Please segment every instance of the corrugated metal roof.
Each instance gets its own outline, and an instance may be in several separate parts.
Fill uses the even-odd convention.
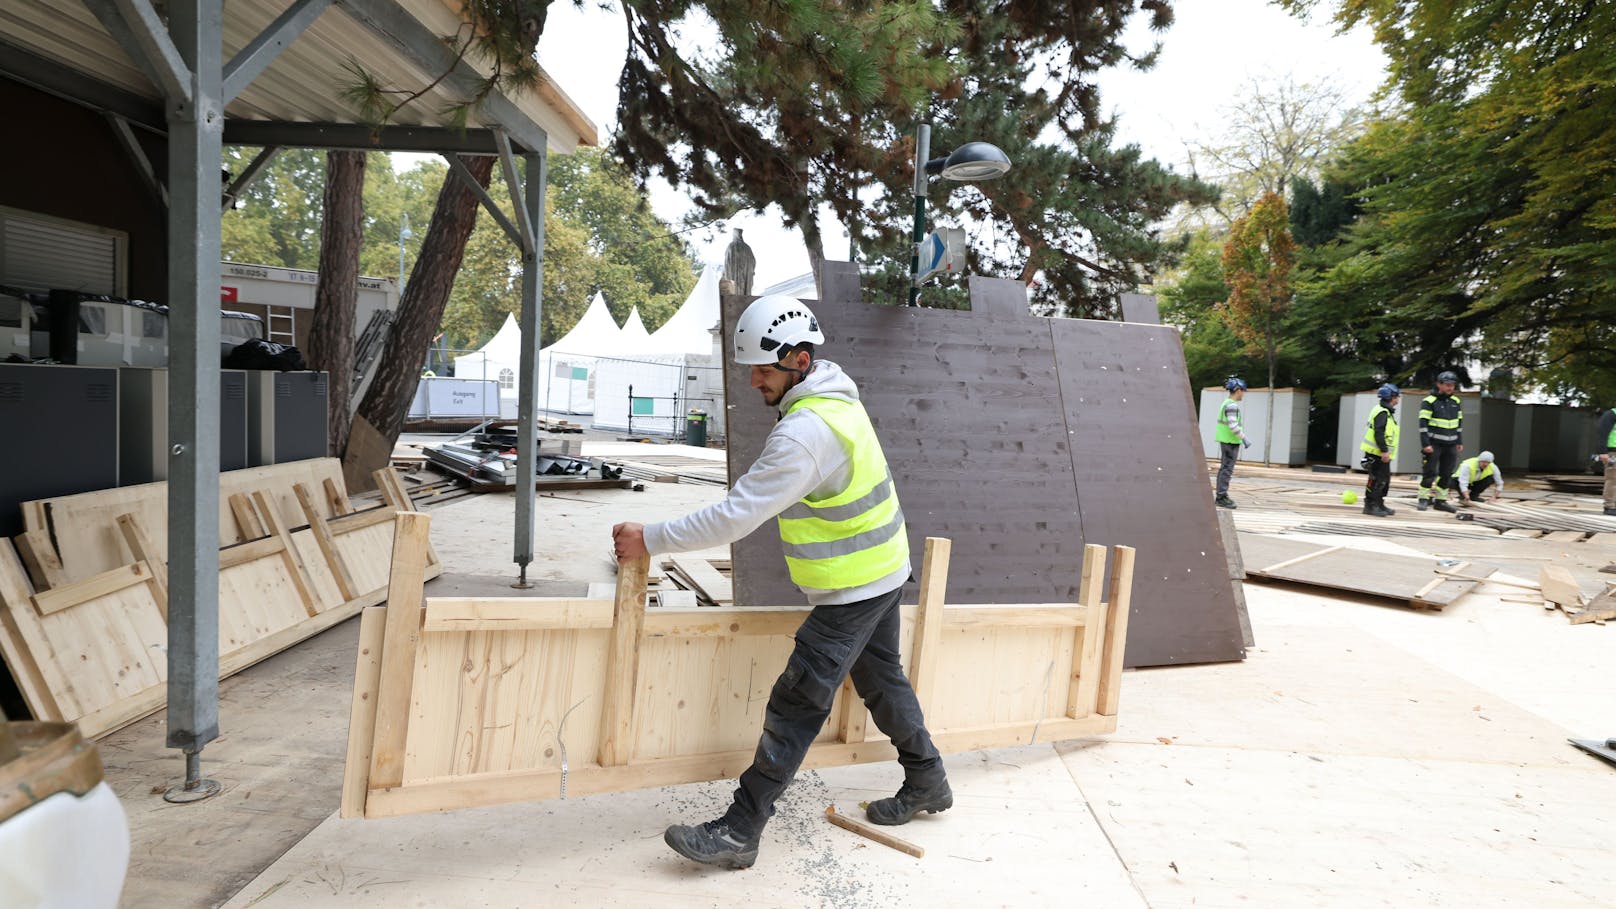
[[[340,3],[329,8],[225,109],[228,119],[301,123],[361,123],[355,108],[342,98],[343,87],[354,80],[344,65],[351,59],[389,85],[416,91],[440,75],[422,72],[394,51],[386,42],[343,10]],[[161,93],[80,0],[7,0],[0,4],[0,38],[135,95],[160,101]],[[548,75],[536,90],[509,97],[517,110],[546,132],[552,149],[566,153],[580,144],[598,144],[597,128]],[[223,6],[223,60],[228,61],[292,5],[288,0],[231,0]],[[463,101],[447,80],[395,115],[393,123],[409,126],[452,127],[445,109]],[[456,0],[393,0],[401,8],[437,36],[453,34],[460,25]],[[475,113],[470,125],[492,127]],[[467,60],[479,73],[488,71],[474,59]]]

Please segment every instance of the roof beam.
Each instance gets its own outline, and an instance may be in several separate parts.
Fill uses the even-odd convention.
[[[133,124],[158,133],[166,133],[166,123],[162,106],[146,98],[130,93],[57,62],[49,60],[13,44],[0,40],[0,75],[45,93],[100,112],[115,114]],[[491,138],[489,153],[494,151]]]
[[[116,114],[103,112],[103,115],[108,122],[120,144],[135,165],[143,180],[166,212],[169,202],[168,190],[151,160],[135,136],[127,120]]]
[[[222,210],[227,211],[232,209],[242,193],[255,181],[262,171],[280,150],[279,146],[269,146],[260,150],[240,175],[235,178],[225,191],[222,202]]]
[[[148,0],[82,0],[88,8],[137,65],[141,66],[166,98],[178,103],[191,104],[191,70],[185,63],[163,23]]]
[[[334,0],[298,0],[229,61],[223,70],[223,104],[228,105],[331,5]]]
[[[276,146],[299,148],[421,152],[430,154],[451,153],[494,155],[499,152],[490,130],[478,129],[459,130],[433,127],[389,126],[378,129],[359,124],[286,122],[231,119],[226,121],[224,140],[227,145]]]
[[[341,7],[351,16],[396,50],[413,66],[429,74],[447,74],[444,81],[472,97],[485,78],[448,48],[441,38],[391,0],[340,0]],[[523,113],[504,95],[496,91],[489,94],[478,109],[483,118],[506,130],[525,152],[544,151],[547,147],[547,136],[544,130]]]
[[[450,166],[452,173],[476,196],[483,206],[503,229],[512,241],[524,255],[530,254],[532,247],[531,242],[501,210],[493,199],[470,172],[458,155],[444,155]]]
[[[503,175],[516,216],[521,235],[521,246],[524,251],[532,250],[534,242],[534,231],[523,200],[523,194],[516,170],[514,158],[508,136],[502,129],[495,129],[494,134],[495,142],[499,149],[499,158]]]

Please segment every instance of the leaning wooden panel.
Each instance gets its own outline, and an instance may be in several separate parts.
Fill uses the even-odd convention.
[[[157,482],[23,503],[24,526],[31,531],[42,531],[52,540],[66,580],[76,581],[135,561],[118,529],[117,517],[132,513],[146,529],[161,559],[167,559],[167,483]],[[337,459],[321,458],[220,473],[220,547],[239,542],[236,519],[229,502],[231,496],[264,490],[280,518],[289,524],[303,524],[301,507],[291,487],[297,483],[318,487],[329,479],[340,485],[341,469]],[[315,506],[329,510],[330,504],[321,499]]]

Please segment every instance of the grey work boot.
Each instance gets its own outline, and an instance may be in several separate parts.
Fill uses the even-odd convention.
[[[1444,500],[1437,500],[1432,502],[1432,509],[1452,514],[1457,514],[1457,509],[1453,506]]]
[[[866,812],[868,819],[873,823],[890,826],[905,824],[922,811],[937,813],[949,809],[953,803],[951,790],[945,778],[934,785],[923,788],[918,788],[905,781],[895,796],[869,803]]]
[[[720,818],[697,826],[673,825],[668,827],[664,836],[665,842],[678,853],[694,861],[731,869],[745,869],[753,865],[757,859],[760,835],[745,836],[731,829],[725,819]]]
[[[1417,505],[1417,509],[1422,512],[1428,510],[1431,506],[1430,500],[1423,498],[1419,498]]]
[[[1220,507],[1231,509],[1237,508],[1237,504],[1227,494],[1216,497],[1215,504]]]

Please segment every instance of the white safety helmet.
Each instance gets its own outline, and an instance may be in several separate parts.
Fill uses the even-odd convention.
[[[1495,459],[1493,453],[1489,451],[1483,451],[1478,456],[1478,462],[1492,463]]]
[[[785,295],[767,295],[754,300],[742,314],[736,325],[734,336],[734,360],[739,365],[768,365],[777,363],[785,350],[802,343],[823,344],[824,337],[811,310],[799,300]]]

